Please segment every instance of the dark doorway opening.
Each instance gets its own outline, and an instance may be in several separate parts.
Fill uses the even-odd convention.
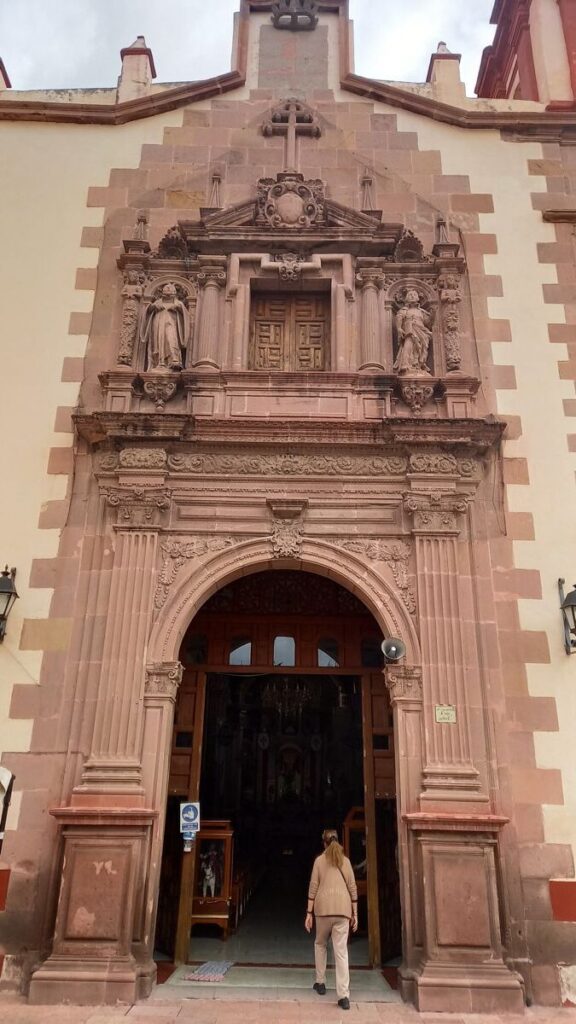
[[[337,827],[356,870],[360,896],[360,933],[351,946],[351,964],[377,965],[401,954],[394,757],[394,728],[387,690],[381,671],[380,632],[374,620],[357,598],[333,581],[307,572],[279,570],[245,576],[215,593],[193,621],[183,641],[180,658],[185,668],[175,712],[156,942],[157,951],[179,962],[229,958],[236,963],[312,963],[312,940],[303,930],[303,911],[311,863],[320,850],[323,827]],[[202,832],[193,854],[184,854],[179,828],[179,804],[186,800],[201,800]]]
[[[361,692],[359,678],[345,676],[283,675],[275,673],[250,676],[211,674],[207,681],[205,723],[200,793],[203,821],[228,821],[233,832],[232,929],[237,936],[233,944],[234,959],[247,963],[309,963],[313,946],[303,931],[303,917],[309,874],[314,857],[321,851],[321,834],[324,827],[337,827],[341,836],[344,821],[351,808],[363,805],[363,770]],[[206,940],[222,929],[208,921],[193,924],[191,954],[195,961],[213,948]],[[355,960],[367,962],[366,914],[364,906]],[[198,896],[207,883],[202,873],[213,870],[206,857],[200,862],[195,885]],[[359,872],[365,875],[365,862]]]

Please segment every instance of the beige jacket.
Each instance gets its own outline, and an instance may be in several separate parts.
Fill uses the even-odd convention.
[[[308,894],[309,906],[313,905],[313,912],[316,917],[323,916],[340,916],[348,918],[352,917],[352,912],[356,913],[357,895],[357,888],[351,863],[349,859],[345,856],[341,869],[331,866],[324,853],[317,857],[313,865]]]

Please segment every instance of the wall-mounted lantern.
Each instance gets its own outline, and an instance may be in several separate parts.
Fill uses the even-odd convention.
[[[0,574],[0,644],[3,640],[6,632],[6,628],[8,617],[15,602],[19,595],[16,590],[15,585],[16,567],[9,570],[7,564],[5,568]]]
[[[567,654],[571,654],[576,653],[576,586],[565,596],[564,589],[565,578],[558,578],[558,587],[560,599],[560,605],[563,618],[565,650]]]

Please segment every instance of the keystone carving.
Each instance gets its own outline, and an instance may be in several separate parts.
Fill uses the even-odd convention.
[[[278,0],[272,4],[272,23],[276,29],[287,29],[292,31],[313,30],[318,22],[318,4],[313,0]]]
[[[299,557],[301,553],[303,540],[303,530],[302,526],[297,524],[293,521],[285,519],[276,519],[273,524],[271,536],[273,555],[276,558]]]
[[[457,534],[460,529],[457,517],[466,513],[468,506],[468,501],[465,496],[452,493],[431,492],[433,493],[411,493],[404,496],[404,507],[406,511],[413,519],[413,528],[415,532],[434,534]]]
[[[420,667],[404,666],[387,667],[384,674],[385,682],[389,692],[391,703],[394,704],[402,700],[422,701],[423,697],[422,680],[422,671]]]
[[[127,527],[149,529],[159,528],[166,513],[171,509],[171,491],[166,489],[150,488],[109,488],[102,491],[109,507],[117,510],[117,527],[122,528]]]
[[[168,662],[164,663],[154,663],[146,666],[145,689],[145,697],[156,697],[165,698],[175,704],[178,688],[182,680],[183,666],[178,662]]]
[[[289,281],[295,281],[299,280],[302,272],[302,265],[305,261],[305,256],[301,254],[285,252],[287,253],[274,254],[273,261],[279,264],[279,276],[282,280]]]

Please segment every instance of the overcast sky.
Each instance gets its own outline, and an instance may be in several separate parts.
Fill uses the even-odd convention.
[[[159,81],[200,80],[230,70],[232,15],[239,6],[239,0],[3,0],[0,9],[0,52],[14,89],[114,86],[119,72],[119,51],[143,33],[154,55]],[[462,73],[469,94],[473,94],[482,49],[492,41],[495,28],[488,23],[495,0],[385,0],[350,0],[351,15],[355,24],[356,72],[365,76],[389,80],[424,81],[430,54],[442,39],[452,51],[462,53]]]

